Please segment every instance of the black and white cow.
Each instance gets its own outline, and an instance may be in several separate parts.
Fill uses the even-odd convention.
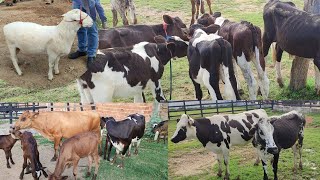
[[[279,156],[281,149],[285,149],[292,148],[294,153],[294,171],[296,172],[297,168],[296,163],[297,157],[297,149],[299,152],[300,159],[299,166],[302,170],[302,149],[304,134],[304,128],[306,121],[303,115],[295,111],[291,111],[291,112],[284,114],[281,116],[274,116],[270,117],[270,121],[273,127],[273,128],[268,131],[273,134],[274,141],[277,146],[279,151],[273,154],[273,163],[272,161],[274,176],[274,180],[277,180],[277,173]],[[263,167],[264,171],[264,180],[268,180],[267,171],[267,163],[270,153],[266,151],[266,145],[264,140],[265,133],[261,133],[268,130],[260,129],[264,127],[258,127],[254,137],[253,144],[257,149],[259,153]]]
[[[177,127],[175,132],[171,139],[172,143],[177,143],[184,140],[192,139],[196,139],[200,141],[205,148],[211,151],[217,155],[217,159],[219,163],[218,177],[222,177],[222,160],[226,166],[225,179],[229,179],[230,172],[229,171],[229,151],[231,146],[245,145],[252,141],[253,137],[258,126],[264,126],[271,125],[269,121],[267,121],[267,115],[264,109],[258,109],[237,114],[223,115],[216,115],[207,118],[193,119],[187,115],[183,114],[177,124]],[[267,148],[269,152],[277,151],[277,148],[273,140],[272,133],[264,132],[265,136],[266,134],[265,140],[267,143]],[[261,128],[262,130],[265,128]]]
[[[95,61],[91,63],[87,70],[77,81],[82,103],[111,102],[114,97],[134,97],[134,102],[143,102],[142,92],[148,87],[150,88],[155,99],[159,102],[165,99],[161,86],[160,80],[164,71],[164,67],[172,57],[180,57],[179,49],[176,50],[176,47],[174,43],[154,43],[142,42],[133,46],[121,48],[114,48],[99,50]]]
[[[225,82],[224,92],[226,99],[233,100],[239,100],[240,98],[239,94],[237,90],[237,84],[233,66],[232,57],[232,49],[230,43],[222,38],[222,37],[215,34],[207,34],[206,29],[201,25],[197,24],[190,27],[190,36],[192,33],[192,37],[189,42],[188,50],[187,55],[189,63],[189,75],[194,85],[196,93],[196,97],[198,100],[202,100],[202,92],[200,84],[204,84],[208,90],[211,96],[212,100],[223,100],[219,87],[219,80],[220,68],[222,65],[223,75],[225,78],[224,84]],[[219,26],[216,26],[216,30],[218,30]]]
[[[269,89],[269,80],[265,68],[265,61],[262,50],[261,30],[258,26],[254,26],[252,23],[245,21],[237,22],[233,22],[221,17],[221,13],[215,13],[214,15],[204,14],[199,20],[198,18],[198,23],[207,26],[212,24],[216,24],[220,26],[220,30],[216,33],[221,36],[231,44],[233,52],[233,57],[236,62],[240,68],[247,83],[248,88],[249,92],[249,99],[254,101],[257,97],[257,83],[255,79],[254,75],[251,69],[250,60],[254,64],[257,71],[258,81],[258,86],[264,99],[268,99]],[[238,89],[240,89],[240,81],[236,81],[238,82]],[[234,66],[236,75],[236,66]]]
[[[138,154],[138,148],[140,144],[142,136],[144,135],[145,127],[145,118],[143,115],[137,114],[131,114],[125,119],[120,121],[116,121],[113,117],[104,119],[107,132],[106,142],[104,154],[104,159],[106,159],[106,153],[109,143],[109,147],[107,160],[110,161],[110,153],[113,146],[116,148],[116,154],[113,159],[112,164],[116,162],[117,155],[121,153],[121,157],[122,161],[120,165],[117,167],[123,168],[124,164],[123,159],[127,151],[127,155],[130,156],[130,152],[132,144],[133,145],[135,145],[135,154]]]

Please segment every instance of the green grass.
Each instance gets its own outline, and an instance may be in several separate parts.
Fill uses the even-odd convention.
[[[133,147],[131,152],[131,157],[126,157],[124,160],[124,168],[122,169],[118,168],[115,164],[111,165],[109,161],[103,159],[103,157],[100,157],[100,163],[98,175],[98,179],[104,180],[105,179],[129,180],[134,179],[152,179],[159,180],[168,179],[168,170],[167,166],[168,162],[168,151],[167,144],[157,143],[152,140],[148,138],[144,138],[141,142],[138,155],[133,155],[134,149]],[[53,148],[53,143],[45,138],[41,136],[35,136],[38,146],[49,146]],[[115,153],[115,148],[113,148],[111,154],[111,159]],[[83,177],[85,178],[86,170],[81,172]],[[117,159],[117,164],[121,162],[119,155]],[[103,141],[103,145],[104,147],[105,137]],[[93,167],[92,173],[94,173],[94,169]]]
[[[320,167],[320,153],[319,149],[320,137],[320,128],[315,127],[319,127],[320,119],[320,115],[315,113],[304,114],[313,118],[313,122],[306,127],[303,150],[303,170],[295,174],[292,172],[293,162],[293,154],[291,149],[281,151],[281,153],[278,165],[278,179],[296,179],[300,180],[305,179],[320,179],[320,174],[318,170]],[[251,144],[244,147],[232,147],[230,157],[230,167],[231,179],[235,179],[239,176],[242,179],[259,180],[263,178],[263,170],[261,165],[257,166],[253,166],[255,155],[255,151]],[[198,150],[203,148],[199,141],[193,140],[190,141],[182,142],[175,144],[169,141],[168,147],[169,151],[169,158],[178,158],[188,152]],[[175,175],[173,170],[169,169],[169,179],[182,179],[186,180],[201,179],[223,179],[216,176],[218,169],[218,165],[216,162],[211,168],[203,169],[200,173],[183,177]],[[176,126],[176,121],[170,121],[169,128],[169,137],[173,136]],[[273,178],[272,166],[268,163],[268,172],[269,178]],[[268,111],[268,115],[279,115],[284,113],[273,111]],[[225,171],[224,166],[223,167],[223,171]]]
[[[14,87],[0,80],[0,101],[21,101],[33,102],[31,101],[52,102],[76,102],[80,101],[80,97],[74,82],[68,84],[62,87],[51,89],[27,89],[19,87]],[[162,23],[161,18],[163,14],[169,14],[179,15],[184,22],[189,26],[191,15],[191,5],[189,1],[165,0],[136,0],[135,2],[138,15],[138,22],[142,24],[157,24]],[[293,91],[288,88],[289,83],[292,60],[289,59],[288,54],[284,53],[282,63],[282,71],[285,87],[281,89],[277,84],[275,76],[275,71],[271,57],[271,52],[266,59],[266,67],[270,83],[270,92],[269,99],[320,99],[320,97],[315,94],[312,62],[310,66],[309,76],[306,87],[299,91]],[[225,0],[213,1],[213,11],[220,11],[224,17],[228,18],[235,21],[246,20],[251,22],[263,29],[262,9],[266,0],[239,0],[235,1]],[[194,94],[194,88],[188,74],[188,63],[187,58],[181,58],[173,61],[173,99],[177,100],[184,99],[195,99]],[[162,79],[162,86],[168,99],[169,93],[169,65],[167,65]],[[112,15],[110,9],[110,0],[103,0],[101,1],[106,9],[106,15],[108,19],[108,25],[112,28]],[[248,99],[248,92],[247,87],[242,74],[239,70],[238,75],[241,81],[241,87],[245,90],[245,94],[240,97],[243,99]],[[297,0],[292,1],[301,9],[303,6],[303,1]],[[132,98],[127,99],[116,99],[116,101],[132,102]],[[148,101],[152,101],[151,93],[148,91],[146,97]],[[119,16],[119,21],[118,26],[123,25]],[[254,67],[252,67],[254,74],[257,74]],[[205,94],[208,92],[203,88]],[[262,98],[260,95],[258,99]]]

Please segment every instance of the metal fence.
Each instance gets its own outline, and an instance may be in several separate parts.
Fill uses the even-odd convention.
[[[190,100],[186,101],[168,101],[168,114],[169,120],[174,120],[180,117],[182,113],[186,114],[196,117],[194,118],[208,116],[221,113],[239,113],[245,111],[256,109],[269,109],[273,110],[277,106],[305,107],[308,108],[320,108],[320,101],[305,101],[301,100],[297,101],[286,100],[282,101],[273,100],[269,101],[263,101],[259,100],[253,101],[245,100],[235,101],[227,100],[207,101]]]

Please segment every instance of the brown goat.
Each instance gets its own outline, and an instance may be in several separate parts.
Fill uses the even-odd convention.
[[[196,18],[197,19],[198,19],[199,13],[199,8],[200,6],[200,11],[203,15],[205,13],[204,4],[204,0],[189,0],[191,1],[192,9],[192,16],[191,23],[190,25],[194,24]],[[207,4],[209,8],[209,12],[212,16],[213,13],[211,7],[211,0],[206,0]],[[196,14],[196,17],[193,16]]]
[[[52,173],[49,172],[49,180],[57,180],[66,179],[68,176],[61,176],[66,167],[68,168],[73,166],[73,173],[75,180],[77,175],[78,169],[78,163],[81,158],[88,157],[89,161],[88,166],[87,176],[90,176],[92,161],[93,158],[95,162],[95,174],[91,179],[96,180],[99,167],[99,159],[98,146],[100,142],[100,137],[94,132],[88,131],[90,132],[81,133],[74,136],[64,141],[61,147],[59,156],[54,172]]]
[[[9,162],[9,158],[11,161],[12,165],[14,165],[15,164],[12,158],[12,155],[11,150],[14,145],[18,139],[14,137],[10,134],[8,135],[0,135],[0,149],[3,149],[5,153],[7,162],[7,168],[11,168]]]
[[[157,143],[159,143],[160,138],[164,140],[164,145],[166,141],[168,136],[168,123],[170,122],[166,121],[163,121],[158,124],[154,124],[154,126],[152,130],[153,134],[154,132],[155,134],[154,140],[157,140]]]
[[[16,130],[11,130],[10,133],[21,140],[21,144],[23,152],[24,163],[23,164],[22,171],[20,174],[20,179],[23,179],[24,173],[24,171],[27,167],[27,170],[26,175],[28,172],[30,166],[31,168],[31,172],[34,179],[34,180],[38,180],[41,175],[41,171],[43,173],[45,177],[48,177],[47,173],[44,170],[45,167],[43,167],[40,161],[39,157],[39,153],[37,147],[37,143],[31,132],[26,132],[28,131],[21,133],[20,131]],[[29,163],[29,165],[27,161],[31,162]]]

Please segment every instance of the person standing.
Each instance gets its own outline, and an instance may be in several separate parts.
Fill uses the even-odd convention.
[[[86,56],[87,54],[87,68],[89,64],[95,60],[97,48],[98,48],[98,30],[96,22],[96,0],[73,0],[72,3],[72,8],[75,9],[81,9],[82,11],[87,13],[93,20],[93,25],[90,27],[86,28],[82,27],[78,30],[77,34],[78,40],[78,50],[75,52],[69,54],[68,57],[70,59],[76,59],[82,56]],[[84,18],[86,17],[81,17]]]
[[[104,10],[100,2],[100,0],[96,0],[96,9],[102,24],[102,28],[105,29],[107,28],[107,18],[106,18]]]

